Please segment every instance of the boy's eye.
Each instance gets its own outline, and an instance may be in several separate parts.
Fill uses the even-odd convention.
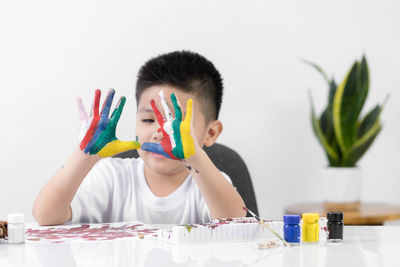
[[[147,123],[153,123],[154,121],[154,119],[142,119],[142,122]]]

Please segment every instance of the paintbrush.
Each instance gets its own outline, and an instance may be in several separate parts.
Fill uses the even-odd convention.
[[[253,212],[247,208],[245,207],[243,207],[243,209],[251,214],[258,222],[264,226],[270,231],[283,242],[285,246],[291,247],[291,245],[275,231],[266,223],[265,223],[263,219],[262,219]]]

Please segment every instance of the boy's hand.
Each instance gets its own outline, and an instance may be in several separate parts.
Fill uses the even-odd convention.
[[[161,113],[157,107],[153,98],[151,101],[152,108],[160,125],[158,131],[162,132],[163,136],[160,144],[148,142],[143,143],[141,149],[163,155],[165,157],[178,160],[183,159],[187,159],[194,155],[198,146],[197,141],[192,137],[191,132],[193,132],[192,125],[192,118],[193,108],[192,99],[188,99],[185,119],[182,122],[182,112],[179,103],[174,92],[171,94],[171,98],[175,112],[175,118],[172,117],[172,113],[167,104],[164,97],[163,91],[160,91],[159,95],[160,95],[161,102],[167,119],[164,119]]]
[[[99,112],[99,106],[101,91],[97,89],[95,92],[95,97],[90,118],[89,117],[86,112],[81,98],[77,98],[78,109],[79,111],[81,123],[81,128],[79,136],[80,148],[85,154],[96,154],[102,157],[108,157],[129,150],[140,148],[140,143],[133,141],[119,141],[116,137],[116,127],[119,120],[126,101],[126,97],[121,97],[110,118],[109,119],[109,114],[114,96],[116,90],[112,89],[109,90],[106,100],[105,99],[100,115]]]

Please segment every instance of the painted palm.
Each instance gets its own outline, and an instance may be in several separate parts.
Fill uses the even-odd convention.
[[[140,143],[133,141],[121,141],[116,138],[116,128],[126,101],[126,97],[121,97],[110,117],[109,115],[115,93],[115,89],[110,89],[105,100],[100,113],[99,112],[99,107],[101,92],[98,88],[95,92],[95,96],[91,112],[91,116],[89,117],[85,110],[82,99],[77,97],[78,112],[79,111],[81,123],[81,128],[79,136],[80,148],[85,154],[96,154],[102,157],[109,157],[122,152],[134,149],[140,149]]]
[[[165,119],[156,104],[153,98],[150,103],[155,114],[160,127],[158,131],[162,133],[163,137],[160,143],[144,142],[141,147],[142,150],[156,153],[162,155],[167,158],[178,160],[186,159],[195,154],[196,148],[196,143],[192,136],[192,123],[193,103],[192,99],[187,100],[186,117],[183,119],[181,107],[175,93],[171,93],[171,99],[175,112],[175,117],[173,117],[172,112],[169,107],[164,96],[164,92],[160,90],[159,94],[161,103],[163,107],[165,115]]]
[[[363,107],[368,94],[369,86],[369,75],[368,64],[364,55],[361,60],[355,62],[341,84],[337,85],[332,77],[331,81],[324,71],[317,65],[306,60],[305,63],[310,65],[320,72],[328,84],[329,88],[328,102],[327,106],[319,118],[315,113],[313,100],[310,93],[312,126],[315,134],[324,149],[331,167],[354,167],[358,161],[369,148],[381,130],[382,126],[380,120],[380,116],[383,106],[378,104],[363,116],[360,116]]]

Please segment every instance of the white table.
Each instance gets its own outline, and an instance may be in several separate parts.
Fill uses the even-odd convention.
[[[54,244],[39,244],[9,245],[5,242],[0,243],[0,266],[143,266],[243,266],[330,266],[334,267],[355,266],[400,266],[400,226],[345,226],[344,233],[345,239],[343,243],[329,243],[323,242],[313,245],[303,245],[289,248],[279,247],[266,250],[257,249],[257,242],[243,242],[188,245],[174,245],[157,240],[143,239],[116,240],[112,241]]]

